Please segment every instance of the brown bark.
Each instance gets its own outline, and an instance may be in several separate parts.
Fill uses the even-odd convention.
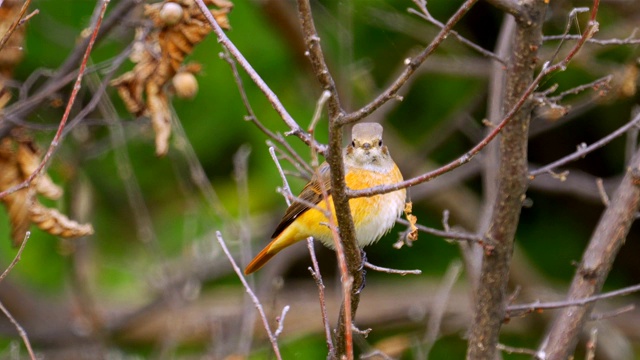
[[[495,359],[500,330],[504,316],[506,287],[509,279],[509,270],[515,234],[519,220],[519,216],[527,185],[527,143],[529,123],[531,115],[530,106],[523,106],[502,131],[499,153],[498,187],[487,236],[492,242],[493,247],[485,250],[482,263],[479,284],[475,299],[475,314],[468,344],[467,359]],[[503,114],[508,113],[519,101],[533,79],[537,51],[541,43],[542,35],[542,23],[546,6],[543,1],[534,0],[521,3],[531,21],[517,21],[512,46],[512,52],[508,63]]]
[[[630,228],[640,207],[640,150],[634,156],[621,183],[613,197],[609,206],[603,214],[594,232],[574,277],[567,298],[569,300],[580,299],[594,295],[600,292],[620,248],[624,243]],[[594,303],[583,306],[575,306],[564,308],[553,322],[539,351],[546,354],[545,359],[552,360],[566,359],[573,353],[584,325],[589,318],[594,305]]]

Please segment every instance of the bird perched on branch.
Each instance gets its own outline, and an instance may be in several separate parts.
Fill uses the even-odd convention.
[[[258,270],[275,255],[283,249],[310,236],[320,241],[329,248],[335,248],[331,230],[328,225],[329,221],[325,215],[327,202],[330,206],[331,214],[335,219],[335,212],[332,198],[329,166],[326,162],[321,164],[311,181],[307,183],[298,197],[300,201],[294,201],[289,207],[272,235],[272,240],[246,267],[245,274],[250,274]],[[359,123],[352,128],[352,141],[344,150],[345,182],[348,187],[355,190],[364,189],[380,185],[392,184],[402,181],[403,177],[382,140],[383,127],[376,123]],[[355,227],[357,242],[361,248],[377,241],[392,228],[396,220],[403,211],[406,195],[405,188],[389,193],[350,199],[349,203]],[[328,196],[327,201],[323,200],[323,190]]]

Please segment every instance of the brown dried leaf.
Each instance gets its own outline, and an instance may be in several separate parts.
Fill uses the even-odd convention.
[[[26,27],[24,25],[17,27],[8,39],[4,46],[0,51],[0,75],[6,77],[10,77],[14,68],[22,59],[24,55],[23,46]],[[18,0],[5,0],[0,7],[0,37],[4,36],[19,15],[23,2]]]
[[[12,228],[11,234],[13,243],[16,246],[20,245],[30,225],[28,214],[28,208],[33,196],[28,189],[22,189],[8,195],[1,199],[7,210]],[[4,138],[0,143],[0,190],[8,189],[21,183],[22,179],[17,162],[11,138]]]
[[[27,179],[39,166],[41,161],[40,157],[33,143],[29,142],[20,142],[17,151],[16,159],[21,171],[23,179]],[[52,180],[48,174],[42,173],[37,179],[35,183],[37,192],[50,199],[58,199],[62,196],[63,192],[62,188],[54,184]]]
[[[408,202],[405,204],[405,208],[404,210],[406,217],[407,220],[410,224],[410,231],[407,235],[407,239],[411,241],[414,241],[418,240],[418,229],[416,226],[417,221],[417,217],[416,216],[412,214],[412,202]]]
[[[42,174],[34,186],[13,192],[1,199],[7,211],[12,229],[11,233],[13,245],[20,246],[32,222],[37,224],[40,228],[54,235],[65,237],[76,237],[94,233],[90,224],[80,224],[70,220],[56,210],[46,208],[36,200],[34,187],[49,197],[59,197],[62,193],[62,189],[55,185],[46,174]],[[23,138],[17,139],[8,137],[0,140],[0,192],[20,184],[32,174],[40,163],[40,159],[35,148],[29,139]]]
[[[180,0],[166,1],[145,5],[144,16],[152,20],[154,26],[149,32],[139,28],[136,33],[137,43],[130,58],[136,65],[133,70],[122,75],[112,81],[111,85],[116,87],[128,110],[137,116],[150,116],[156,136],[156,154],[162,157],[168,150],[168,139],[171,133],[170,121],[171,117],[166,90],[166,86],[183,65],[185,57],[193,51],[194,46],[201,42],[212,30],[194,0]],[[225,0],[204,0],[205,4],[216,6],[211,12],[222,28],[229,29],[228,15],[234,4]]]
[[[14,192],[1,199],[7,210],[12,228],[11,234],[14,245],[19,245],[30,225],[28,214],[29,193],[27,189]],[[20,175],[12,145],[12,141],[8,138],[4,138],[0,143],[0,190],[4,190],[19,184],[22,181]]]
[[[55,209],[48,208],[39,203],[34,203],[29,209],[30,220],[41,229],[53,235],[60,236],[66,238],[73,238],[90,235],[95,233],[91,224],[81,224],[68,218]]]

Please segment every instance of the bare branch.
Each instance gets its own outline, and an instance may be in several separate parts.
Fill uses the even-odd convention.
[[[314,246],[313,238],[309,237],[307,240],[307,244],[312,262],[313,267],[308,268],[317,285],[323,325],[328,352],[328,358],[334,358],[336,355],[328,317],[325,299],[325,288],[316,257]]]
[[[208,21],[219,41],[229,52],[233,57],[247,73],[269,101],[272,106],[291,130],[286,135],[294,135],[298,137],[306,144],[312,147],[324,155],[327,147],[312,140],[311,136],[303,130],[291,116],[282,104],[277,96],[269,87],[237,48],[226,35],[202,0],[195,0],[201,11]]]
[[[455,231],[446,231],[430,228],[420,224],[415,224],[419,231],[429,234],[447,239],[472,242],[483,244],[484,243],[488,243],[490,246],[490,241],[482,236],[471,233],[467,233]],[[407,226],[410,224],[406,219],[398,218],[396,222]]]
[[[625,296],[636,292],[640,292],[640,284],[638,284],[613,291],[587,297],[583,298],[571,299],[561,301],[549,302],[537,302],[526,304],[511,305],[507,306],[507,316],[511,317],[520,316],[529,313],[545,310],[557,309],[578,306],[585,306],[593,303],[597,301],[618,297]]]
[[[547,5],[540,1],[524,1],[520,3],[532,20],[525,22],[517,22],[513,35],[511,53],[506,71],[503,112],[511,111],[514,107],[519,109],[513,115],[513,119],[503,129],[500,141],[496,192],[487,233],[487,237],[493,241],[492,248],[484,251],[478,285],[475,292],[475,311],[468,341],[467,360],[495,359],[504,310],[511,259],[516,231],[527,185],[526,181],[528,129],[531,116],[531,108],[523,105],[529,97],[526,93],[533,90],[532,86],[540,79],[540,73],[534,81],[534,70],[531,65],[536,62],[542,34],[542,25]]]
[[[359,290],[364,282],[364,276],[361,272],[362,258],[356,240],[355,229],[346,192],[345,175],[342,148],[342,125],[341,120],[344,115],[335,83],[326,63],[320,42],[320,38],[315,27],[309,0],[298,0],[298,11],[308,55],[315,75],[324,91],[328,91],[327,107],[329,120],[329,146],[325,157],[330,169],[331,177],[331,195],[335,211],[335,217],[328,217],[333,236],[340,273],[344,300],[340,313],[337,327],[336,346],[336,356],[353,360],[352,322],[355,317],[360,298]],[[326,208],[330,208],[326,189],[322,188],[322,192]],[[339,235],[335,226],[339,226]]]
[[[539,175],[553,170],[558,167],[583,157],[587,154],[607,144],[614,139],[622,135],[627,131],[637,125],[640,121],[640,112],[629,122],[615,131],[596,142],[588,146],[579,146],[577,150],[572,154],[556,161],[550,164],[529,172],[529,179],[531,180]]]
[[[261,319],[270,341],[276,358],[280,360],[282,359],[277,342],[277,338],[272,332],[267,318],[263,308],[259,300],[250,287],[244,276],[227,247],[225,242],[220,232],[216,230],[216,236],[219,243],[237,275],[242,283],[246,291],[249,295],[259,313]]]
[[[0,309],[14,326],[22,340],[28,352],[29,356],[31,360],[35,360],[37,359],[34,353],[32,348],[27,334],[23,327],[20,325],[0,301]]]
[[[283,309],[281,314],[276,320],[278,324],[278,326],[274,334],[276,338],[282,333],[284,325],[284,321],[287,314],[290,309],[290,305],[286,305]]]
[[[614,45],[635,45],[640,44],[640,39],[634,38],[635,33],[624,39],[588,39],[586,42],[590,44],[603,45],[603,46]],[[571,35],[565,34],[563,35],[551,35],[543,37],[543,41],[568,40],[580,40],[582,36],[580,35]]]
[[[440,335],[441,323],[444,315],[446,311],[453,287],[458,279],[462,269],[462,264],[457,259],[449,265],[445,273],[434,300],[429,310],[429,319],[428,319],[426,332],[423,341],[422,351],[423,351],[422,357],[426,359],[433,346]]]
[[[567,297],[568,301],[587,298],[595,295],[600,291],[610,270],[616,255],[624,242],[631,225],[635,220],[635,215],[640,207],[640,152],[637,152],[629,166],[625,176],[611,200],[610,206],[606,208],[594,232],[574,277]],[[574,351],[579,335],[593,308],[592,303],[584,306],[571,306],[563,309],[558,315],[548,332],[540,350],[547,354],[546,360],[554,360],[565,359]]]
[[[452,35],[459,41],[464,44],[468,46],[479,53],[484,56],[494,60],[502,64],[506,64],[505,60],[501,58],[497,55],[492,52],[487,50],[483,48],[471,41],[467,39],[454,30],[451,30],[450,33]],[[419,12],[412,8],[408,8],[408,12],[414,14],[431,23],[437,26],[442,29],[446,26],[431,15],[427,8],[426,0],[413,0],[420,10]]]
[[[11,263],[9,265],[0,276],[0,281],[1,283],[4,279],[20,260],[21,259],[21,255],[25,247],[28,240],[29,240],[31,232],[27,231],[23,239],[22,243],[15,256]]]
[[[22,23],[22,19],[25,15],[28,8],[32,0],[25,0],[22,7],[19,12],[17,17],[14,21],[9,27],[6,32],[0,40],[0,52],[18,26]]]
[[[402,276],[408,275],[409,274],[418,275],[422,274],[422,271],[418,269],[414,270],[403,270],[387,268],[378,266],[370,263],[371,262],[365,261],[364,266],[375,271],[383,272],[391,274],[398,274]]]
[[[84,54],[82,62],[71,94],[64,113],[59,125],[58,129],[49,147],[37,169],[22,183],[0,192],[0,199],[11,193],[27,187],[35,180],[39,177],[57,148],[72,108],[78,93],[81,87],[81,83],[87,64],[90,54],[98,34],[108,4],[110,0],[103,0],[100,9],[99,15],[93,28],[91,36]]]
[[[86,52],[84,50],[92,43],[99,42],[110,31],[117,25],[120,25],[127,14],[132,13],[131,9],[142,2],[140,0],[120,0],[110,12],[108,17],[103,21],[96,38],[92,36],[84,38],[78,46],[75,46],[73,51],[58,68],[51,78],[42,85],[35,94],[28,98],[14,104],[4,110],[4,117],[10,121],[0,123],[0,138],[5,137],[14,126],[17,119],[24,118],[35,109],[52,94],[60,89],[76,77],[75,71],[73,71]],[[95,15],[91,17],[96,20],[100,11],[100,3],[97,1]]]
[[[502,344],[498,344],[497,349],[509,354],[519,354],[530,355],[536,357],[539,355],[535,350],[531,349],[516,347],[514,347]]]
[[[419,54],[413,58],[406,58],[405,63],[406,67],[393,84],[369,103],[360,109],[344,116],[340,119],[340,123],[344,124],[358,121],[369,115],[391,99],[395,99],[399,90],[407,81],[424,61],[429,57],[446,38],[450,33],[455,24],[462,19],[465,15],[478,0],[466,0],[460,7],[455,14],[451,16],[445,25],[429,45]]]
[[[221,53],[220,57],[229,64],[243,103],[248,114],[245,118],[245,120],[250,121],[270,138],[280,144],[296,161],[291,161],[293,165],[306,174],[313,172],[313,170],[288,143],[280,133],[274,133],[265,126],[262,123],[254,112],[245,90],[243,83],[234,60],[229,54],[228,50],[225,48],[225,52]]]
[[[413,178],[391,185],[383,185],[361,190],[351,190],[347,191],[348,196],[352,198],[356,197],[371,196],[390,192],[416,185],[430,180],[465,164],[472,160],[487,144],[493,140],[529,100],[532,94],[543,79],[550,74],[557,71],[563,71],[584,44],[598,29],[598,24],[595,20],[595,16],[598,8],[599,0],[595,0],[595,4],[592,10],[591,19],[581,39],[569,52],[566,57],[554,65],[544,64],[542,70],[521,95],[518,101],[513,105],[500,123],[479,143],[466,153],[457,159],[437,169]]]

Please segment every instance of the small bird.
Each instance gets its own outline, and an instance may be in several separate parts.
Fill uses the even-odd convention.
[[[326,209],[326,203],[323,199],[322,190],[327,192],[332,215],[336,216],[331,195],[330,173],[328,164],[323,162],[310,182],[306,184],[299,196],[305,203],[294,201],[289,207],[272,235],[272,240],[246,267],[245,274],[250,274],[258,270],[275,255],[283,249],[310,236],[320,241],[326,246],[333,249],[334,245],[326,216],[319,210],[307,205],[314,204],[321,209]],[[346,185],[353,190],[364,189],[380,185],[393,184],[403,180],[402,174],[391,157],[387,147],[383,145],[382,139],[383,127],[376,123],[358,123],[352,129],[352,141],[343,151]],[[350,199],[349,203],[354,223],[358,245],[362,248],[377,241],[392,228],[396,220],[403,211],[406,195],[405,188],[390,193]]]

